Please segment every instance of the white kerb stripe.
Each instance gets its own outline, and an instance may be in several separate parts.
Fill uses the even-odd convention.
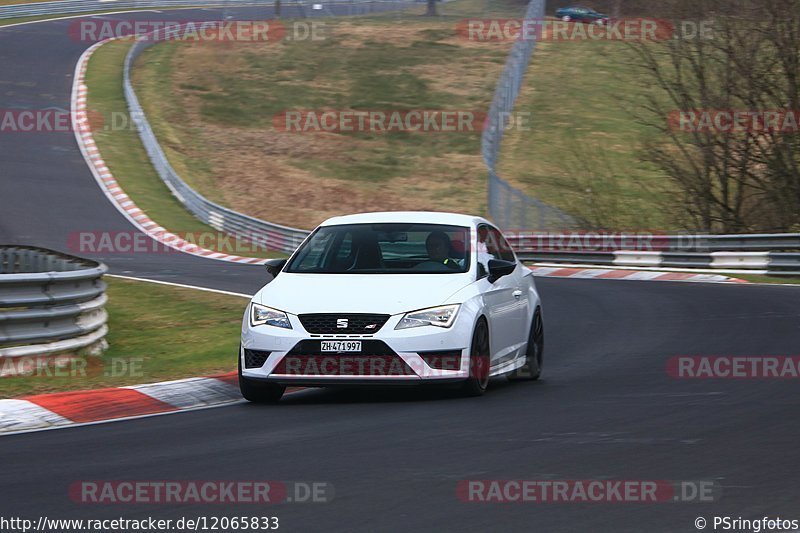
[[[625,277],[624,279],[631,280],[651,280],[666,275],[666,273],[662,272],[638,271],[640,272],[635,272]]]
[[[5,432],[50,427],[56,425],[64,425],[71,424],[71,421],[55,413],[26,400],[8,399],[0,400],[0,431]]]
[[[726,276],[713,274],[699,274],[691,277],[688,281],[701,282],[709,281],[712,282],[728,281],[730,278]]]
[[[210,378],[192,378],[188,379],[126,387],[137,391],[167,404],[172,405],[180,409],[186,409],[218,404],[224,402],[241,400],[240,391],[235,387],[221,380]]]
[[[531,269],[535,276],[546,276],[558,270],[562,270],[562,267],[553,268],[547,267],[535,267]]]
[[[588,270],[583,270],[568,277],[577,278],[594,278],[601,275],[612,271],[610,270],[604,270],[602,269],[594,270],[586,269]]]

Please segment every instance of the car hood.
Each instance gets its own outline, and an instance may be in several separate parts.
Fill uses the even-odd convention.
[[[331,274],[294,274],[282,273],[252,297],[255,302],[292,314],[315,313],[365,313],[398,314],[447,303],[449,297],[475,280],[471,274],[383,274],[361,275]]]

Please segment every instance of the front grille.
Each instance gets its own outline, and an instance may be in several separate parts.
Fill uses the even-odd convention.
[[[362,340],[362,351],[351,353],[321,353],[319,340],[305,340],[300,342],[281,360],[273,371],[273,374],[304,376],[417,376],[415,372],[384,342],[376,340]]]
[[[299,319],[304,328],[310,333],[315,334],[373,334],[380,330],[383,325],[388,321],[391,315],[379,314],[300,314]]]
[[[244,349],[245,368],[261,368],[271,353],[272,352],[266,351],[260,351]]]

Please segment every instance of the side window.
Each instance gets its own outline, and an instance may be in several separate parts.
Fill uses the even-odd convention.
[[[333,241],[333,233],[322,228],[312,241],[312,245],[306,247],[303,251],[303,255],[298,257],[297,266],[298,270],[311,271],[322,267],[322,263],[326,253]]]
[[[499,230],[492,228],[492,232],[495,237],[497,245],[498,250],[500,254],[501,259],[506,261],[515,262],[516,260],[513,250],[507,241]]]
[[[488,256],[490,255],[489,259],[500,259],[513,262],[515,261],[514,252],[511,248],[511,246],[503,235],[498,229],[490,226],[482,226],[478,231],[478,240],[479,246],[482,242]]]
[[[492,236],[492,228],[484,224],[478,226],[477,245],[478,279],[488,276],[488,264],[491,259],[501,259],[501,255],[495,240]]]
[[[493,228],[488,228],[486,239],[485,241],[488,253],[492,256],[493,259],[502,259],[502,256],[498,237],[499,235],[497,231]]]

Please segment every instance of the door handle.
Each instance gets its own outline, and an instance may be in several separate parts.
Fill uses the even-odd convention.
[[[511,294],[517,299],[521,298],[521,297],[523,293],[521,290],[516,290]]]

